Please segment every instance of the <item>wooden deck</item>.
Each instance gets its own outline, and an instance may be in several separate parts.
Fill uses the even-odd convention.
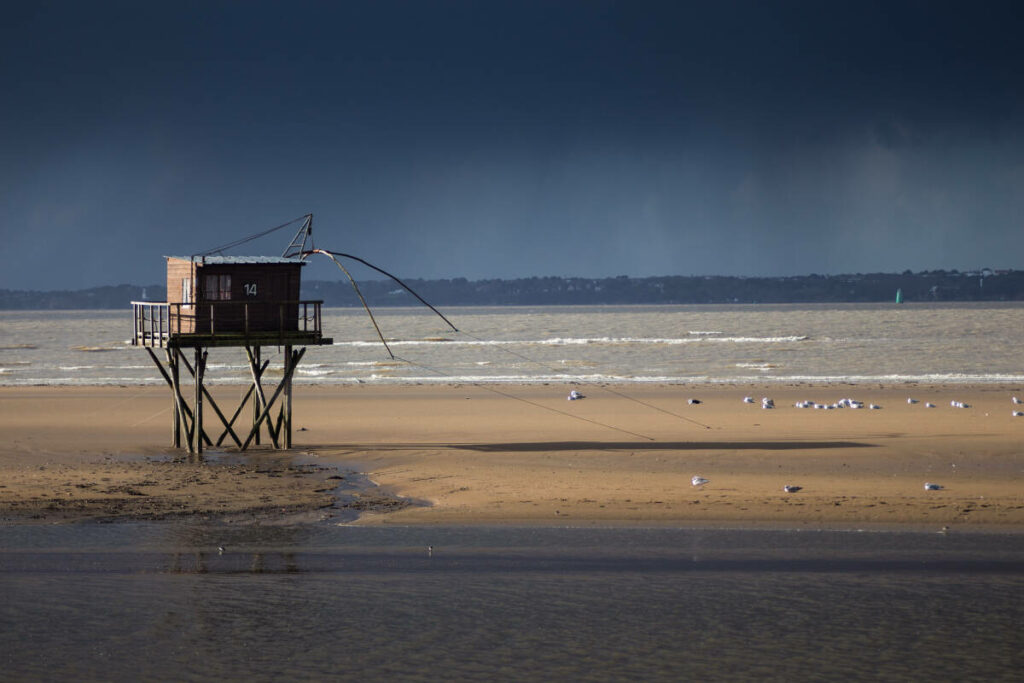
[[[186,348],[330,345],[334,340],[322,336],[321,301],[303,301],[257,302],[211,301],[188,305],[178,303],[133,301],[133,346],[151,348]],[[272,314],[267,314],[268,306]]]

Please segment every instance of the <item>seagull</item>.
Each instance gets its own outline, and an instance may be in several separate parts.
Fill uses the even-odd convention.
[[[691,482],[693,486],[702,486],[705,484],[709,483],[709,480],[698,475],[692,476]]]
[[[907,401],[908,404],[915,404],[919,402],[917,399],[913,398],[908,398]]]
[[[789,485],[785,485],[783,488],[784,492],[789,493],[794,493],[799,491],[803,488],[801,486]]]
[[[224,546],[218,546],[218,554],[223,555],[226,550]]]
[[[688,404],[691,405],[695,405],[700,404],[703,402],[701,400],[692,398],[688,400]]]
[[[432,545],[428,545],[427,547],[428,557],[432,557],[433,550],[433,546]]]
[[[1013,417],[1024,417],[1024,412],[1020,411],[1013,411],[1012,414]]]
[[[943,489],[944,487],[938,484],[934,483],[926,482],[924,485],[924,490],[929,491],[934,491]]]
[[[572,390],[569,394],[567,400],[573,401],[578,400],[585,398],[585,396],[578,391]]]
[[[869,409],[873,410],[877,410],[882,408],[879,405],[875,404],[870,404],[869,407]]]
[[[743,398],[743,402],[746,403],[751,404],[755,402],[753,398],[754,397],[747,396]]]
[[[764,397],[762,400],[762,409],[774,409],[774,402],[771,398]]]
[[[1021,399],[1016,396],[1013,396],[1011,400],[1013,404],[1019,405],[1023,403],[1024,403]]]
[[[925,405],[926,408],[934,408],[937,406],[933,403],[929,402],[928,401]]]

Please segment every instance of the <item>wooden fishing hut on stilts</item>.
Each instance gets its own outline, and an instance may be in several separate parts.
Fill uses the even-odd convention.
[[[167,257],[167,302],[133,302],[133,345],[145,348],[172,392],[172,444],[180,449],[183,435],[189,453],[202,453],[204,447],[220,446],[229,436],[241,451],[260,443],[264,428],[275,449],[292,447],[292,379],[307,346],[330,345],[333,339],[322,337],[321,301],[300,301],[300,275],[304,260],[294,257],[193,256],[189,257]],[[231,417],[222,411],[205,386],[208,350],[214,347],[239,347],[245,350],[252,382]],[[284,366],[280,381],[269,397],[262,384],[270,361],[263,359],[262,347],[283,348]],[[204,427],[205,403],[216,413],[224,430],[214,440]],[[190,402],[181,381],[183,368],[192,378],[193,390]],[[252,406],[251,423],[239,428],[239,418],[250,401]],[[156,350],[162,350],[166,366],[161,362]],[[275,404],[280,400],[276,417],[272,417]]]

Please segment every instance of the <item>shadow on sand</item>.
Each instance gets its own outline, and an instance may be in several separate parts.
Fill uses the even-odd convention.
[[[660,451],[683,450],[811,450],[849,448],[875,448],[876,444],[847,441],[756,441],[695,442],[687,441],[656,442],[608,441],[558,441],[487,443],[408,443],[326,444],[306,445],[302,447],[312,450],[385,451],[440,449],[466,450],[481,452],[549,452],[572,451],[626,451],[649,450]]]

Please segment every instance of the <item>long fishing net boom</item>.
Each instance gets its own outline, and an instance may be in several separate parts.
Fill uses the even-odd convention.
[[[361,257],[339,251],[315,247],[312,236],[313,213],[309,213],[278,226],[204,252],[199,255],[211,255],[239,246],[301,222],[300,227],[283,253],[283,258],[298,258],[304,260],[315,253],[327,257],[344,273],[357,295],[379,338],[391,359],[397,359],[443,375],[440,371],[397,357],[393,353],[356,281],[340,259],[347,259],[361,264],[391,279],[439,317],[455,332],[462,333],[451,321],[398,277]],[[535,403],[495,389],[483,387],[498,394],[526,402],[539,407],[645,439],[654,440],[650,437]],[[629,396],[619,391],[615,391],[607,387],[601,387],[611,393],[710,430],[710,426]],[[528,361],[536,363],[533,359],[522,357]],[[475,339],[472,334],[467,336]]]

